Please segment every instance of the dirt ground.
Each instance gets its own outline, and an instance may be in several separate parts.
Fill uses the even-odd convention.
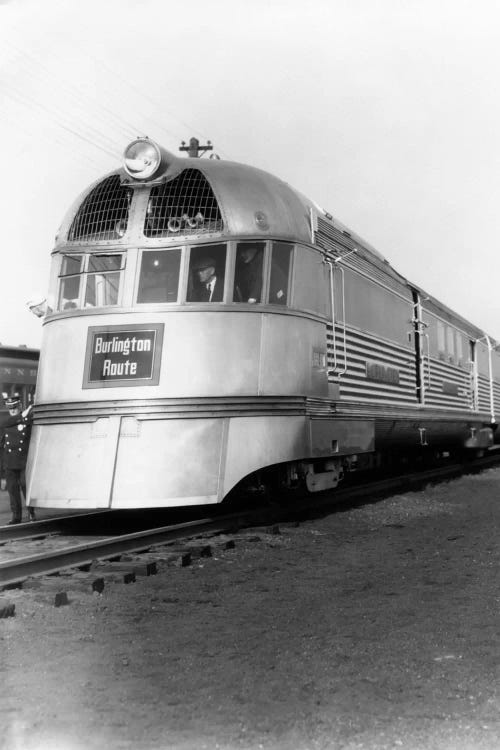
[[[40,593],[6,592],[0,597],[16,603],[16,617],[0,620],[1,747],[7,750],[236,750],[315,750],[326,749],[493,750],[500,747],[500,642],[499,583],[500,469],[337,513],[283,529],[281,534],[237,541],[236,548],[196,561],[191,568],[171,567],[131,585],[113,584],[100,595],[70,592],[70,605],[55,609]]]

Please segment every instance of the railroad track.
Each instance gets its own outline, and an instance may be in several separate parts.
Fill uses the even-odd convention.
[[[174,542],[185,541],[195,537],[230,533],[254,526],[295,520],[302,515],[325,511],[340,503],[370,502],[397,491],[408,491],[432,482],[437,482],[460,476],[468,472],[477,472],[500,464],[500,451],[465,465],[456,464],[353,486],[315,496],[299,497],[287,505],[262,507],[224,515],[217,512],[210,516],[190,521],[113,535],[94,535],[91,540],[65,535],[67,528],[74,529],[78,523],[97,522],[101,519],[111,520],[112,512],[84,514],[65,518],[56,518],[13,526],[0,527],[0,589],[18,586],[31,577],[54,574],[69,569],[80,570],[89,567],[97,561],[116,560],[122,555],[133,553],[138,555]],[[41,552],[26,554],[26,543],[47,547]],[[21,546],[21,552],[16,551],[16,544]]]
[[[54,539],[49,538],[56,533],[52,522],[52,532],[29,528],[22,537],[9,541],[22,541],[46,538],[52,548],[41,553],[0,560],[0,587],[12,586],[21,583],[29,577],[56,573],[69,568],[80,568],[91,565],[97,560],[107,560],[115,558],[126,553],[138,553],[147,551],[152,547],[175,541],[188,539],[204,533],[223,533],[243,521],[243,514],[231,514],[226,516],[203,518],[193,521],[129,533],[103,537],[89,541],[66,544],[58,545],[54,549]]]

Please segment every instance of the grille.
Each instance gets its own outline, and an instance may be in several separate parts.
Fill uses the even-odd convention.
[[[164,237],[219,232],[223,230],[223,222],[217,201],[208,182],[202,173],[196,169],[185,169],[181,174],[169,182],[152,188],[145,221],[144,230],[145,237]]]
[[[342,256],[355,249],[359,252],[351,254],[344,260],[344,265],[358,270],[367,276],[401,293],[403,286],[406,286],[405,281],[384,259],[373,252],[365,249],[359,242],[354,242],[350,236],[345,234],[318,217],[318,229],[316,235],[316,244],[335,257]]]
[[[318,226],[316,238],[317,244],[336,255],[341,255],[359,246],[359,243],[355,243],[348,234],[345,234],[318,216]]]
[[[72,223],[68,237],[69,241],[81,240],[96,241],[120,239],[125,233],[127,228],[130,202],[132,195],[132,189],[121,185],[119,175],[114,175],[107,178],[96,186],[86,198],[80,207]]]

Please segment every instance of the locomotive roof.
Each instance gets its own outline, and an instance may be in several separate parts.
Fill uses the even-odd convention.
[[[318,216],[347,235],[365,250],[383,262],[389,263],[376,249],[353,232],[316,203],[286,182],[264,170],[237,162],[215,159],[190,159],[171,155],[171,160],[167,169],[160,179],[144,182],[131,179],[124,168],[117,169],[101,177],[82,192],[65,217],[58,238],[64,243],[73,218],[87,196],[104,180],[115,175],[119,177],[122,184],[140,190],[171,181],[187,170],[197,170],[206,178],[218,201],[224,217],[226,228],[224,233],[240,237],[246,235],[278,238],[311,244],[311,212],[316,220]],[[263,222],[259,224],[256,220],[257,215],[263,216]]]
[[[313,229],[326,228],[325,243],[316,240],[315,244],[341,255],[355,248],[359,255],[400,282],[418,291],[421,296],[426,298],[425,307],[448,320],[461,323],[464,329],[479,337],[482,331],[407,279],[394,269],[380,252],[319,205],[283,180],[264,170],[237,162],[216,159],[188,158],[168,154],[168,165],[159,179],[141,181],[132,179],[123,167],[102,176],[80,195],[66,215],[56,241],[56,246],[66,244],[68,232],[78,210],[94,188],[110,177],[118,176],[120,184],[138,190],[148,190],[152,187],[168,183],[187,170],[198,171],[205,177],[220,207],[224,220],[224,236],[273,238],[313,244]],[[185,241],[183,233],[176,236],[177,241]],[[121,240],[119,244],[129,244]],[[312,229],[311,220],[315,223]]]

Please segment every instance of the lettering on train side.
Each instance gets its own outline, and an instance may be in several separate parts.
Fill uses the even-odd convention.
[[[163,324],[137,324],[128,326],[90,327],[88,333],[83,388],[93,388],[144,385],[158,385],[163,337]]]
[[[137,339],[135,336],[131,338],[127,337],[124,339],[114,336],[111,341],[106,339],[104,336],[96,336],[95,341],[95,353],[112,353],[121,352],[125,357],[129,355],[130,351],[151,351],[151,339]]]
[[[443,394],[454,396],[460,396],[459,389],[459,385],[456,383],[446,381],[442,381],[442,390]]]
[[[398,369],[375,362],[370,362],[368,361],[365,363],[366,367],[366,379],[386,383],[393,385],[399,385],[400,379],[399,371]]]

